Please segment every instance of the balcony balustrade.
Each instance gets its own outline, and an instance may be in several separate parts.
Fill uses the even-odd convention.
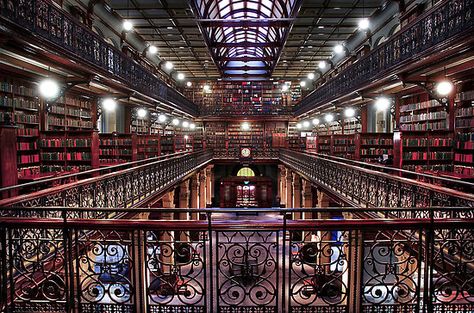
[[[386,172],[378,171],[349,164],[353,161],[345,160],[336,160],[332,158],[322,157],[290,150],[282,149],[279,156],[280,161],[317,185],[333,193],[353,206],[392,207],[448,207],[452,206],[467,207],[474,207],[474,198],[473,194],[434,185],[386,173],[395,170],[385,167]],[[440,178],[427,175],[423,175],[439,181]]]
[[[0,291],[0,311],[6,312],[308,312],[472,312],[474,308],[473,278],[474,272],[473,210],[465,208],[439,209],[320,209],[293,210],[259,209],[264,216],[234,219],[232,214],[243,210],[125,209],[103,210],[104,219],[90,219],[85,212],[99,209],[57,209],[61,218],[30,218],[26,207],[16,210],[21,217],[0,217]],[[205,219],[190,221],[137,219],[105,220],[112,211],[116,214],[132,213],[168,215],[200,212]],[[297,211],[305,215],[305,220],[292,220],[288,217]],[[378,218],[368,219],[360,218],[364,214],[376,214]],[[401,212],[410,218],[388,218]],[[322,215],[346,219],[321,219]]]
[[[472,36],[472,30],[474,26],[474,0],[448,0],[436,5],[381,45],[373,49],[369,54],[347,68],[303,99],[295,108],[296,115],[300,115],[343,96],[348,95],[381,78],[390,76],[395,70],[399,69],[429,53],[433,54],[453,42],[457,36]]]
[[[200,152],[189,153],[134,162],[135,166],[118,171],[105,174],[97,177],[89,178],[45,189],[32,193],[0,200],[0,207],[13,205],[27,207],[50,206],[83,207],[127,207],[139,205],[150,198],[158,195],[180,181],[186,176],[192,173],[212,160],[212,151],[198,151]],[[14,187],[0,189],[0,192]],[[40,181],[34,185],[44,183]],[[78,172],[75,176],[82,174]],[[104,170],[94,170],[98,172]]]
[[[116,78],[135,90],[141,92],[150,97],[155,98],[173,105],[192,115],[197,115],[198,110],[196,105],[137,62],[109,44],[105,40],[48,0],[1,0],[0,5],[0,23],[12,23],[17,27],[21,28],[55,46],[65,55],[74,58],[82,63],[87,63],[93,66],[109,78]]]

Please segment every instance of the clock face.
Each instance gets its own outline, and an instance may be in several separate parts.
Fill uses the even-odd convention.
[[[251,153],[251,150],[248,148],[242,148],[241,151],[241,156],[244,157],[249,157]]]

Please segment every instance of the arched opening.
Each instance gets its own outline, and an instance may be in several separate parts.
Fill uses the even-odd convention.
[[[238,171],[236,176],[241,177],[254,177],[256,176],[254,171],[249,167],[243,167]]]

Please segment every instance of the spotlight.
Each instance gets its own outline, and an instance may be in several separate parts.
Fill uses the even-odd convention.
[[[210,86],[206,84],[206,85],[203,86],[203,90],[206,92],[209,92],[211,88],[210,87]]]
[[[390,106],[390,101],[387,97],[381,96],[383,97],[379,97],[376,101],[375,104],[377,111],[383,111],[387,110]]]
[[[148,48],[149,53],[152,54],[156,54],[158,52],[158,48],[156,46],[152,45],[151,44]]]
[[[344,46],[341,44],[337,44],[334,48],[334,52],[338,54],[342,54],[344,51]]]
[[[197,126],[193,123],[192,122],[189,126],[191,130],[194,130],[196,127]]]
[[[165,63],[165,67],[168,71],[169,70],[173,69],[174,66],[172,62],[168,61]]]
[[[137,116],[140,118],[145,118],[147,114],[147,110],[143,108],[139,108],[137,111]]]
[[[115,99],[111,98],[106,98],[102,100],[102,108],[106,111],[114,111],[116,108],[117,107],[117,103]]]
[[[251,130],[250,129],[250,124],[247,122],[243,122],[241,125],[241,129],[245,131]]]
[[[315,77],[314,73],[309,73],[307,76],[308,79],[313,80]]]
[[[358,24],[359,29],[363,30],[367,30],[369,28],[370,24],[368,19],[366,18],[364,18],[360,20]]]
[[[188,121],[184,121],[183,120],[182,125],[184,128],[188,128],[189,126],[189,122]]]
[[[60,88],[59,84],[55,80],[47,78],[47,79],[42,80],[39,84],[39,92],[42,97],[48,100],[50,100],[54,99],[58,97],[60,93]]]
[[[454,86],[453,86],[452,82],[451,82],[447,80],[444,80],[437,83],[436,88],[437,93],[442,96],[446,96],[449,95],[452,91]]]
[[[161,113],[158,117],[158,121],[161,123],[165,122],[167,119],[166,115],[162,114]]]
[[[177,78],[179,80],[183,80],[185,77],[186,76],[182,73],[178,73]]]
[[[287,84],[283,84],[281,89],[282,91],[283,92],[289,91],[288,90],[288,85]]]
[[[305,87],[306,85],[306,81],[301,81],[300,84],[301,87]]]
[[[316,125],[314,126],[319,125],[320,121],[318,118],[314,118],[312,121],[313,125]]]
[[[344,113],[345,117],[351,118],[355,116],[355,109],[350,107],[349,107],[345,109]]]
[[[184,135],[184,139],[187,140],[189,139],[189,136],[188,135]]]
[[[186,84],[187,87],[191,87],[192,86],[192,82],[190,81],[189,80]]]
[[[308,128],[310,126],[310,122],[308,121],[303,121],[303,123],[302,124],[304,128]]]
[[[302,124],[301,123],[297,123],[296,126],[297,129],[301,129],[302,128]]]
[[[172,124],[175,126],[178,126],[180,122],[179,119],[175,118],[172,120]]]
[[[321,69],[324,69],[328,66],[327,65],[326,61],[321,61],[318,63],[318,67]]]
[[[328,123],[333,121],[334,120],[334,116],[331,114],[326,114],[325,117],[325,121],[328,122]]]
[[[132,22],[128,20],[124,20],[122,25],[123,29],[127,32],[132,30],[133,28],[133,24]]]

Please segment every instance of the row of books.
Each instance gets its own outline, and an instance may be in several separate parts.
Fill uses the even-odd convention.
[[[444,119],[448,118],[448,113],[445,111],[439,111],[437,112],[423,113],[415,115],[409,115],[401,116],[400,119],[400,123],[409,123],[413,122],[424,121],[440,119]]]
[[[17,150],[22,151],[33,150],[37,150],[38,148],[37,142],[36,141],[32,141],[30,142],[17,142]]]
[[[17,130],[16,131],[18,136],[39,136],[39,129],[37,128],[17,128]]]
[[[417,172],[432,171],[451,172],[453,169],[453,165],[449,164],[441,164],[425,165],[427,164],[419,165],[415,165],[411,164],[413,165],[405,165],[404,164],[403,169]]]
[[[471,163],[473,162],[473,153],[467,154],[456,153],[454,159],[454,160],[458,162]],[[473,165],[474,167],[474,162]]]
[[[33,154],[31,155],[19,155],[18,158],[18,164],[25,164],[38,163],[40,162],[40,158],[39,154]]]
[[[34,110],[38,110],[39,104],[39,102],[33,99],[27,99],[19,97],[12,98],[10,97],[0,97],[0,107],[6,107],[18,109]]]
[[[460,128],[474,128],[474,116],[473,118],[467,119],[457,119],[455,122],[455,127]]]
[[[40,174],[40,166],[36,165],[37,166],[29,166],[18,168],[18,177],[20,178],[28,176],[36,176]]]
[[[92,153],[88,152],[64,152],[44,153],[45,152],[41,153],[41,159],[47,161],[76,161],[91,160]]]
[[[25,114],[21,112],[16,111],[14,115],[14,119],[13,120],[17,123],[18,123],[39,124],[39,120],[37,115],[27,114]],[[12,119],[12,113],[8,112],[0,112],[0,121],[4,121],[7,114],[8,116],[9,114],[10,119]]]
[[[467,107],[465,108],[458,108],[457,112],[456,117],[470,117],[474,116],[474,107]]]
[[[393,149],[386,149],[374,148],[370,148],[368,149],[360,149],[360,154],[364,156],[379,156],[385,154],[389,155],[393,155]]]
[[[370,139],[362,139],[361,141],[361,145],[393,145],[393,141],[392,139],[382,138],[374,138]]]
[[[41,165],[41,172],[45,173],[62,172],[75,172],[84,171],[92,169],[92,167],[88,165]]]
[[[414,103],[403,105],[400,107],[400,112],[405,112],[431,108],[439,107],[442,105],[436,100],[430,100],[421,102],[417,103]]]
[[[452,160],[453,158],[453,152],[444,152],[440,151],[432,152],[421,152],[415,151],[417,152],[407,152],[403,153],[403,159],[406,160]]]
[[[128,155],[132,155],[132,150],[130,149],[99,149],[99,155],[112,156],[116,156],[121,155],[123,156]]]
[[[69,139],[61,138],[56,138],[52,139],[41,139],[40,142],[41,147],[47,148],[50,147],[91,147],[92,143],[92,139],[88,138]]]
[[[439,130],[447,130],[447,121],[445,120],[440,120],[442,121],[435,122],[431,122],[412,124],[401,124],[399,128],[403,131],[418,131]]]
[[[108,139],[100,138],[100,145],[103,146],[131,146],[132,144],[132,139],[118,139],[120,138]]]
[[[27,87],[24,86],[18,83],[14,83],[7,81],[4,81],[0,82],[0,90],[6,92],[13,93],[19,95],[32,97],[36,96],[35,92],[36,93],[34,89]]]
[[[428,147],[426,146],[435,147],[449,147],[453,145],[453,140],[450,138],[429,138],[431,139],[425,138],[404,138],[402,141],[402,145],[405,147]]]

